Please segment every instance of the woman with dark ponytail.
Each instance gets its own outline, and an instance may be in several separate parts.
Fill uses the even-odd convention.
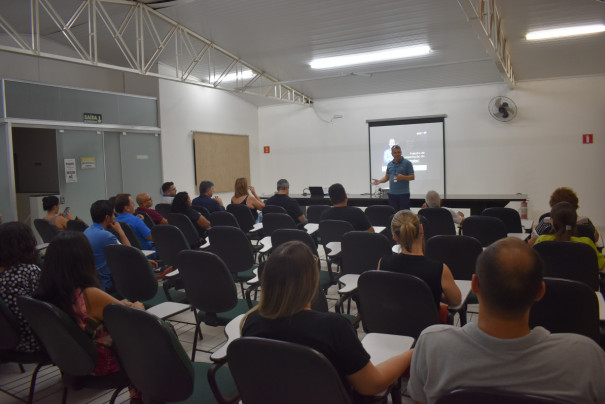
[[[432,292],[436,306],[440,311],[441,303],[457,306],[461,301],[461,293],[455,282],[449,267],[443,263],[431,260],[424,256],[424,230],[417,215],[408,210],[401,210],[394,215],[391,226],[393,238],[401,247],[401,253],[383,257],[378,266],[379,270],[383,270],[408,274],[420,278],[428,285]],[[448,316],[445,311],[439,315],[443,321]]]

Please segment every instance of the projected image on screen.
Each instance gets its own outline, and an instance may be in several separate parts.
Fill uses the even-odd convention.
[[[369,137],[371,178],[381,179],[385,175],[388,163],[393,160],[390,149],[394,145],[398,145],[402,148],[403,156],[412,163],[414,168],[415,180],[410,183],[410,192],[414,195],[423,195],[429,190],[433,189],[443,196],[445,191],[444,168],[444,154],[443,117],[436,123],[433,118],[430,122],[418,122],[419,120],[380,122],[369,122]],[[380,185],[383,189],[389,186],[388,182]]]

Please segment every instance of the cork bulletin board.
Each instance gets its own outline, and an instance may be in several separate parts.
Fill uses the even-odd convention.
[[[204,180],[211,180],[215,185],[214,192],[233,192],[234,188],[235,180],[240,177],[246,177],[250,182],[250,167],[249,140],[248,136],[197,132],[193,132],[194,148],[196,188],[196,194],[199,193],[199,183]]]

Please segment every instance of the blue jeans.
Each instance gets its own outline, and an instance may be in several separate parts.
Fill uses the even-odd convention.
[[[389,205],[393,207],[396,211],[403,210],[409,210],[410,208],[410,195],[409,193],[405,194],[400,194],[394,195],[389,193],[388,196],[389,201]]]

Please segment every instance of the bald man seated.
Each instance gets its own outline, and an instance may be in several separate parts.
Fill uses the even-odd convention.
[[[160,214],[155,210],[150,208],[153,206],[153,201],[149,194],[144,193],[136,195],[136,200],[138,207],[135,212],[136,213],[143,212],[150,216],[150,217],[156,225],[161,224],[168,224],[168,221]]]
[[[529,328],[529,314],[533,302],[541,299],[545,292],[545,285],[543,281],[543,264],[537,253],[522,240],[507,238],[492,244],[479,256],[472,282],[472,289],[479,299],[479,313],[477,322],[468,323],[463,327],[436,325],[426,328],[419,337],[413,354],[410,377],[407,390],[416,403],[435,403],[439,398],[452,390],[467,387],[494,389],[550,397],[572,403],[605,403],[605,352],[592,340],[582,335],[565,333],[553,334],[542,327]]]

